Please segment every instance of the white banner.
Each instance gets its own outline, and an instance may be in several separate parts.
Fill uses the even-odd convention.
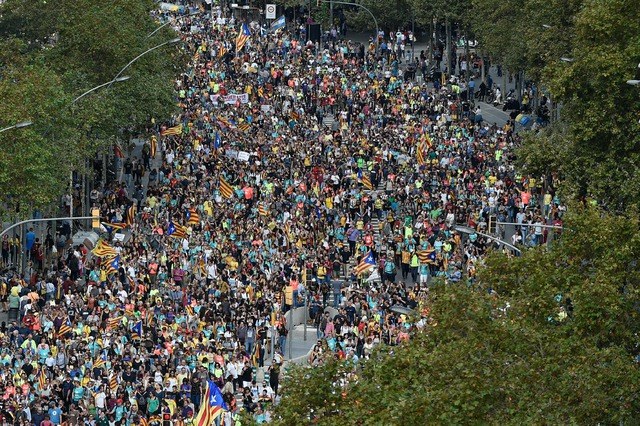
[[[240,103],[245,104],[249,102],[249,95],[245,93],[246,94],[230,94],[223,96],[224,104],[235,104],[239,101]],[[211,95],[210,100],[216,104],[220,101],[219,100],[220,95]]]

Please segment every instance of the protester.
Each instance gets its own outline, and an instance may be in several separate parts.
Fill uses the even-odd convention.
[[[2,414],[20,424],[106,424],[127,425],[168,421],[183,425],[197,415],[209,378],[221,389],[228,409],[221,419],[233,425],[241,406],[262,422],[270,418],[270,406],[279,396],[283,357],[291,329],[284,314],[290,309],[308,305],[320,339],[307,359],[314,366],[331,356],[355,361],[369,357],[375,344],[401,345],[418,325],[390,308],[396,304],[422,312],[434,276],[456,283],[464,277],[473,282],[476,266],[490,244],[478,235],[462,236],[453,229],[456,223],[483,231],[491,214],[517,219],[526,245],[544,242],[543,221],[560,219],[558,200],[545,198],[543,213],[535,199],[539,186],[515,172],[513,150],[519,140],[511,123],[501,127],[476,120],[467,103],[463,76],[446,84],[403,78],[400,64],[414,35],[400,32],[380,37],[381,50],[342,39],[336,28],[319,46],[302,40],[302,29],[266,31],[253,21],[245,45],[234,54],[241,22],[207,13],[185,16],[197,9],[190,5],[179,11],[157,13],[161,21],[175,15],[186,53],[192,57],[187,70],[176,78],[176,99],[181,109],[172,122],[151,127],[142,150],[130,149],[118,182],[91,195],[105,219],[103,238],[91,253],[83,246],[67,248],[57,244],[53,264],[43,260],[36,234],[27,236],[31,272],[7,277],[1,297],[10,322],[0,327],[3,397]],[[2,241],[2,262],[15,262],[11,239]]]

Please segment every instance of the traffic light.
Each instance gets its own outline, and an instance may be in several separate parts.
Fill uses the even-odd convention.
[[[91,209],[92,223],[92,228],[100,228],[100,209],[96,207],[95,207]]]

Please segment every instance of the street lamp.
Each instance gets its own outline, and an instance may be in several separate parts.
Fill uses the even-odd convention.
[[[70,104],[74,104],[82,98],[87,95],[105,86],[109,85],[109,86],[116,82],[121,82],[130,79],[130,77],[128,76],[121,76],[123,77],[118,77],[110,81],[97,86],[87,91],[76,98]]]
[[[455,231],[469,235],[474,233],[490,239],[506,246],[515,251],[519,254],[521,254],[521,250],[514,246],[498,238],[477,231],[473,228],[466,226],[456,225],[453,227]]]
[[[160,30],[173,22],[173,20],[169,19],[168,21],[157,28],[146,36],[146,38],[150,38]],[[201,14],[200,10],[198,12],[186,15],[179,16],[174,19],[177,20],[183,18],[189,17]]]
[[[167,41],[149,49],[137,56],[121,69],[113,80],[109,83],[109,87],[119,78],[124,71],[136,61],[143,56],[151,52],[152,51],[169,44],[173,44],[181,41],[182,40],[178,37]]]
[[[22,121],[15,124],[11,126],[1,129],[0,128],[0,133],[13,129],[18,129],[22,128],[27,127],[33,124],[32,122],[27,120],[28,121]]]

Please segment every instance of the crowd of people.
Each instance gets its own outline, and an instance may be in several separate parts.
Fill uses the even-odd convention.
[[[444,84],[403,77],[395,51],[377,51],[375,42],[363,45],[334,36],[319,43],[305,42],[299,29],[271,31],[255,22],[247,25],[250,35],[236,53],[242,22],[220,14],[215,18],[188,7],[180,12],[163,12],[158,19],[172,19],[192,60],[175,83],[180,112],[171,122],[151,126],[141,153],[129,149],[118,181],[91,196],[105,220],[101,242],[91,250],[83,245],[54,249],[51,262],[29,263],[30,274],[5,276],[0,289],[9,322],[0,326],[0,409],[5,423],[32,425],[85,425],[192,424],[210,378],[220,388],[228,410],[215,421],[222,425],[238,424],[240,406],[260,422],[268,421],[271,407],[278,395],[290,325],[287,311],[307,304],[319,340],[307,359],[314,366],[328,357],[357,360],[368,357],[376,343],[401,344],[418,325],[391,308],[395,305],[422,310],[434,276],[455,284],[473,280],[477,263],[490,243],[481,237],[458,234],[455,223],[483,231],[491,216],[501,215],[513,222],[558,219],[558,201],[552,198],[537,202],[540,183],[515,172],[513,149],[519,141],[512,122],[500,126],[472,118],[473,105],[455,77]],[[4,262],[13,258],[14,239],[2,244]],[[535,221],[529,244],[539,243]]]

